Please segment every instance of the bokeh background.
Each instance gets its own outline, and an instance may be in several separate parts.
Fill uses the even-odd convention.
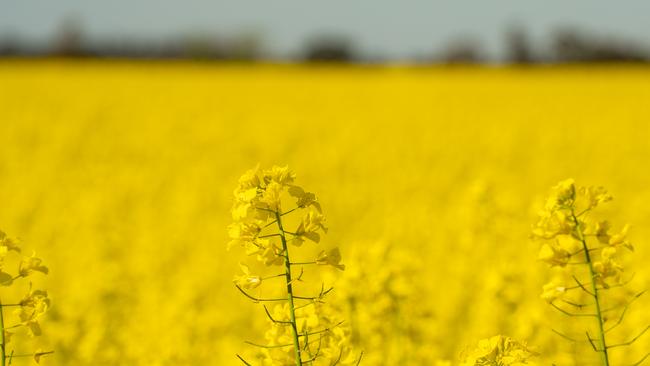
[[[625,258],[625,277],[635,275],[628,288],[640,291],[649,286],[650,191],[649,158],[650,43],[647,2],[561,1],[530,2],[408,1],[309,2],[299,1],[125,1],[0,1],[0,229],[21,239],[27,252],[34,248],[50,268],[50,275],[33,281],[49,291],[54,304],[42,322],[43,336],[35,340],[19,338],[27,352],[36,346],[56,351],[42,363],[54,365],[238,365],[235,353],[253,353],[243,340],[260,340],[267,325],[263,311],[238,293],[231,282],[245,253],[226,249],[232,192],[240,175],[256,165],[288,164],[298,175],[298,181],[318,195],[331,230],[321,244],[304,246],[307,253],[339,245],[347,271],[326,274],[323,279],[336,287],[330,301],[340,305],[354,329],[356,346],[364,351],[365,365],[455,365],[461,353],[480,339],[503,333],[526,341],[540,353],[540,364],[591,365],[598,359],[587,342],[571,343],[553,333],[552,328],[579,333],[587,326],[554,311],[539,296],[551,273],[537,258],[539,245],[528,238],[549,187],[570,176],[582,185],[604,185],[616,197],[602,212],[619,228],[628,221],[636,251]],[[640,298],[611,339],[625,341],[649,324],[649,300]],[[613,351],[613,365],[633,364],[650,350],[649,334],[630,347]],[[3,293],[3,300],[25,292],[22,288]],[[34,361],[15,359],[18,365]]]

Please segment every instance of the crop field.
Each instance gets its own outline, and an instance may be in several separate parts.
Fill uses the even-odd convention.
[[[339,347],[345,340],[347,352],[338,364],[353,365],[363,351],[361,365],[459,365],[480,341],[500,334],[526,343],[532,365],[599,365],[598,325],[594,318],[569,316],[552,307],[543,285],[579,264],[549,266],[540,251],[545,242],[530,236],[553,186],[572,177],[577,186],[604,186],[614,199],[598,205],[598,215],[610,220],[614,234],[630,223],[627,239],[635,250],[620,250],[620,287],[601,290],[605,307],[620,304],[604,315],[606,328],[615,324],[624,308],[624,320],[606,336],[610,345],[635,341],[609,350],[611,366],[630,366],[650,351],[650,334],[640,334],[650,323],[650,295],[634,297],[650,285],[650,68],[634,66],[492,67],[420,67],[229,64],[192,62],[32,61],[3,60],[0,69],[0,230],[19,240],[25,256],[34,250],[50,272],[0,290],[0,298],[6,303],[22,297],[30,286],[47,289],[51,305],[39,320],[43,335],[32,339],[20,329],[11,341],[18,353],[54,350],[40,360],[44,365],[243,365],[237,354],[255,366],[288,363],[261,361],[268,350],[245,343],[265,344],[271,324],[262,306],[243,295],[232,282],[244,260],[254,272],[262,268],[238,246],[228,249],[233,192],[248,169],[289,165],[297,184],[317,196],[328,230],[319,243],[307,242],[296,248],[300,260],[339,247],[345,271],[331,266],[307,266],[296,284],[304,294],[332,287],[323,299],[342,320]],[[282,292],[253,286],[246,292],[260,298]],[[302,364],[330,365],[337,355],[323,351],[324,358]],[[28,357],[13,359],[14,366],[34,363]],[[563,306],[569,314],[588,310]],[[272,275],[282,266],[263,269]]]

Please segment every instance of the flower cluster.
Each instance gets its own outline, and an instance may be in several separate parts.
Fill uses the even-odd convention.
[[[315,195],[294,184],[295,174],[286,167],[275,166],[266,170],[261,170],[257,167],[245,173],[239,180],[238,186],[234,192],[234,202],[232,210],[233,223],[229,227],[230,242],[227,247],[239,246],[243,247],[248,255],[253,256],[260,262],[267,266],[280,265],[284,264],[284,251],[280,238],[286,238],[287,242],[296,246],[300,246],[307,240],[316,243],[320,242],[320,233],[327,233],[324,216]],[[307,212],[293,231],[286,231],[284,227],[280,228],[278,232],[266,233],[274,225],[282,224],[283,216],[305,208]],[[283,211],[283,197],[286,192],[296,202],[289,211]],[[331,264],[330,261],[318,260],[323,264]]]
[[[503,366],[510,365],[514,366],[525,365],[534,365],[536,364],[530,359],[538,354],[529,349],[525,343],[518,341],[506,336],[498,335],[487,339],[480,340],[476,348],[465,353],[459,366],[485,366],[498,365]]]
[[[315,365],[350,364],[354,358],[347,344],[349,330],[340,322],[335,322],[335,313],[322,300],[332,290],[322,287],[320,293],[310,296],[300,296],[295,293],[295,282],[303,281],[304,265],[329,266],[344,271],[339,248],[322,250],[316,257],[306,261],[291,261],[292,248],[300,247],[306,242],[320,243],[322,234],[328,233],[322,209],[314,194],[295,184],[296,175],[286,167],[275,166],[269,169],[262,170],[257,167],[245,173],[234,191],[234,202],[232,210],[233,223],[228,228],[230,240],[228,247],[238,246],[243,248],[246,254],[258,262],[257,267],[284,267],[283,273],[264,276],[251,270],[251,266],[240,262],[241,274],[234,277],[235,285],[244,295],[258,303],[262,303],[271,325],[266,334],[267,345],[248,342],[263,349],[263,365],[301,365],[307,363]],[[270,299],[254,297],[246,291],[260,287],[268,281],[274,281],[277,289],[282,289],[284,297]],[[290,214],[302,213],[302,217],[293,218],[294,229],[289,230]],[[272,311],[266,306],[266,302],[283,303],[274,307]],[[300,273],[296,278],[295,267],[301,267]],[[249,363],[239,356],[244,363]]]
[[[616,327],[621,323],[629,302],[618,308],[614,307],[603,311],[603,304],[609,294],[603,291],[615,287],[622,287],[625,283],[620,257],[624,251],[633,251],[634,248],[627,238],[629,225],[625,225],[619,232],[612,232],[612,227],[608,220],[599,220],[592,217],[595,208],[604,203],[612,200],[612,196],[602,187],[578,187],[571,178],[559,183],[553,188],[544,208],[540,213],[539,220],[532,230],[533,237],[543,242],[537,258],[556,270],[556,277],[543,286],[542,298],[557,310],[566,315],[578,317],[591,317],[597,319],[598,335],[593,337],[587,332],[586,339],[593,349],[602,355],[602,365],[609,365],[608,352],[610,348],[627,344],[611,345],[607,343],[605,334]],[[607,316],[603,313],[617,309],[621,313],[619,317]],[[575,341],[572,337],[554,330],[565,338]]]
[[[533,237],[545,240],[540,250],[538,258],[552,266],[565,267],[577,257],[585,258],[592,263],[596,281],[604,288],[614,285],[619,285],[621,281],[622,267],[616,258],[622,249],[633,251],[633,245],[626,239],[629,225],[625,225],[618,233],[611,233],[611,224],[605,220],[595,220],[589,217],[592,210],[601,204],[609,201],[613,198],[601,187],[576,187],[572,178],[555,185],[537,224],[533,227]],[[596,240],[596,245],[589,246],[587,241],[592,238]]]
[[[13,358],[30,356],[38,363],[42,356],[52,353],[39,350],[33,353],[25,354],[14,354],[13,350],[9,353],[8,346],[14,333],[20,328],[24,328],[29,336],[33,337],[42,335],[39,320],[50,308],[50,302],[47,291],[41,290],[34,290],[30,281],[28,293],[17,303],[0,303],[0,328],[2,328],[0,338],[0,365],[10,364]],[[42,260],[33,253],[31,256],[23,256],[18,265],[17,272],[15,276],[3,271],[10,251],[20,255],[21,249],[16,240],[9,237],[4,232],[0,231],[0,285],[5,286],[12,286],[17,279],[29,277],[37,272],[44,274],[49,272],[48,268],[42,264]],[[8,325],[6,322],[4,311],[6,307],[16,307],[17,323]]]

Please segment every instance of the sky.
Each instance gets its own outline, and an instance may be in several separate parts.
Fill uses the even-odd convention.
[[[308,39],[324,34],[348,37],[361,52],[396,59],[431,53],[442,48],[454,39],[474,37],[481,42],[489,57],[496,58],[502,52],[504,32],[514,23],[526,28],[534,44],[544,46],[555,28],[571,26],[589,33],[604,36],[611,35],[650,46],[650,0],[611,1],[591,0],[391,0],[181,0],[0,0],[0,38],[17,37],[35,42],[45,42],[52,39],[65,19],[76,19],[81,26],[87,41],[113,37],[151,39],[206,33],[230,36],[246,31],[261,35],[267,54],[278,56],[298,52]]]

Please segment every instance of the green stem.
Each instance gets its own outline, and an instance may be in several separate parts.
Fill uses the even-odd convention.
[[[290,313],[290,319],[293,335],[293,340],[295,352],[295,358],[296,366],[302,366],[300,345],[295,314],[294,297],[293,293],[291,271],[291,265],[286,237],[285,236],[281,218],[282,214],[276,211],[275,214],[280,234],[285,260],[285,272],[287,288],[287,295]]]
[[[6,355],[5,336],[4,338],[5,333],[4,320],[3,308],[1,300],[0,301],[0,355],[1,365],[4,366],[6,365]]]
[[[608,349],[605,338],[604,323],[602,314],[600,301],[597,284],[596,283],[596,275],[591,258],[590,252],[583,234],[578,220],[572,208],[571,213],[575,223],[577,232],[585,253],[585,258],[589,268],[592,288],[596,309],[596,317],[598,321],[599,337],[602,349],[597,351],[601,352],[602,360],[604,366],[609,366]]]

